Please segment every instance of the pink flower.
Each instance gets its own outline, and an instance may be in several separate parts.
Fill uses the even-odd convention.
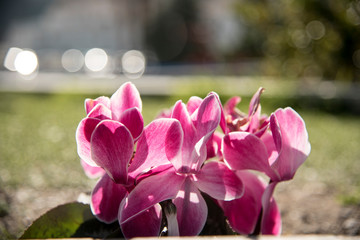
[[[143,179],[129,194],[127,198],[122,202],[119,213],[119,221],[123,231],[127,230],[122,227],[136,217],[159,203],[171,198],[177,209],[177,224],[170,226],[174,234],[178,233],[183,236],[199,234],[205,223],[207,216],[207,207],[205,201],[201,195],[201,191],[216,199],[223,200],[232,200],[240,197],[243,193],[242,181],[224,163],[217,161],[211,161],[203,164],[207,157],[207,153],[206,144],[219,124],[221,111],[218,98],[213,92],[203,100],[199,105],[195,104],[193,108],[187,108],[180,100],[176,103],[172,111],[172,120],[177,122],[179,125],[174,124],[171,131],[166,134],[159,135],[153,134],[152,141],[158,142],[164,142],[163,151],[159,151],[148,143],[143,145],[140,138],[138,145],[138,149],[135,157],[139,154],[145,156],[144,162],[150,162],[156,159],[168,159],[168,164],[162,167],[169,166],[169,168]],[[148,154],[141,154],[145,149]],[[162,140],[166,138],[165,142]]]
[[[261,232],[264,234],[280,234],[280,229],[279,216],[276,208],[273,207],[273,200],[272,196],[275,188],[278,182],[289,180],[293,178],[298,168],[306,159],[310,152],[310,145],[304,121],[293,109],[289,108],[276,110],[270,117],[270,120],[265,132],[264,130],[260,137],[253,133],[236,131],[228,133],[223,139],[223,154],[225,162],[233,169],[238,170],[244,170],[249,169],[263,172],[270,177],[270,183],[262,193],[257,190],[255,198],[246,200],[245,198],[236,202],[242,201],[245,205],[255,204],[259,206],[255,199],[262,199],[261,209],[262,213],[256,221],[261,222]],[[223,208],[225,212],[237,211],[239,212],[246,211],[240,205],[224,204]],[[233,224],[239,227],[240,232],[245,230],[235,222]],[[249,227],[254,225],[250,224]]]
[[[94,100],[88,99],[85,100],[85,108],[87,113],[87,117],[81,120],[76,131],[76,138],[78,154],[83,161],[92,166],[96,166],[95,162],[92,160],[90,150],[90,142],[92,134],[96,126],[101,122],[105,120],[111,120],[122,123],[130,132],[134,140],[137,140],[143,131],[143,118],[141,114],[142,104],[140,96],[135,86],[132,83],[128,82],[122,85],[112,96],[110,99],[106,97],[100,97]]]
[[[223,140],[223,152],[225,161],[234,169],[238,170],[247,169],[257,170],[266,173],[270,178],[274,182],[289,180],[293,178],[297,169],[306,159],[310,152],[310,144],[308,140],[308,136],[304,122],[300,116],[291,108],[277,109],[270,117],[269,130],[264,133],[260,138],[253,134],[246,132],[232,132],[226,135]]]
[[[128,194],[132,192],[136,184],[140,183],[150,175],[155,175],[164,170],[170,167],[166,154],[174,151],[177,146],[166,145],[176,129],[180,128],[179,122],[174,119],[159,119],[152,122],[144,128],[143,134],[139,138],[135,155],[134,152],[134,141],[130,132],[122,123],[111,120],[105,120],[100,122],[93,131],[91,139],[91,156],[94,162],[105,170],[107,174],[103,175],[96,185],[92,193],[91,202],[91,208],[94,215],[100,220],[107,223],[117,220],[119,207],[122,201]],[[123,234],[128,238],[136,236],[153,236],[158,234],[160,230],[161,220],[161,209],[159,205],[155,204],[123,225]],[[147,228],[140,227],[143,222],[151,221]],[[135,223],[138,228],[136,232],[130,231]]]

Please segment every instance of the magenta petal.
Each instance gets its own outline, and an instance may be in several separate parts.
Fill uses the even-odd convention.
[[[214,132],[214,133],[209,140],[206,145],[207,151],[207,159],[215,157],[222,157],[221,149],[221,145],[223,136],[223,134],[218,132]]]
[[[234,111],[236,107],[236,106],[241,100],[241,98],[237,96],[235,96],[231,98],[224,104],[224,111],[226,115],[231,115],[236,112]]]
[[[311,149],[310,144],[308,140],[308,134],[303,120],[293,109],[289,108],[277,110],[271,117],[270,124],[273,137],[275,145],[279,152],[279,155],[275,162],[272,164],[272,168],[278,172],[281,177],[281,180],[287,180],[292,179],[296,171],[301,164],[305,161],[309,154]]]
[[[244,187],[242,182],[236,174],[231,170],[223,163],[218,161],[213,161],[207,163],[203,166],[198,174],[193,178],[195,179],[194,183],[202,192],[206,193],[212,197],[219,200],[232,200],[238,198],[242,196],[244,191]]]
[[[101,103],[99,103],[89,112],[88,117],[100,119],[101,120],[110,119],[112,118],[112,114],[110,109]]]
[[[255,114],[256,111],[257,113],[258,108],[260,105],[260,97],[262,93],[265,89],[261,87],[257,90],[257,91],[253,96],[250,102],[249,106],[249,110],[248,115],[249,117]]]
[[[179,230],[180,236],[195,236],[199,234],[203,228],[206,222],[208,209],[206,204],[197,187],[193,184],[188,177],[181,187],[181,188],[173,202],[176,206],[177,210],[177,218],[179,226]]]
[[[194,124],[196,128],[197,132],[198,139],[200,139],[200,137],[207,136],[207,137],[206,141],[219,125],[220,121],[221,113],[220,105],[217,97],[214,92],[205,98],[199,107],[197,116],[198,116],[196,121]]]
[[[198,108],[202,102],[203,100],[199,97],[195,96],[191,96],[189,100],[186,105],[188,111],[190,115],[194,113]]]
[[[208,95],[212,94],[216,96],[216,101],[217,99],[220,109],[220,124],[219,122],[220,127],[225,134],[229,132],[228,131],[226,120],[225,112],[222,106],[222,105],[219,95],[214,92],[212,92]]]
[[[101,177],[102,176],[106,173],[105,172],[101,167],[96,166],[92,166],[88,164],[83,160],[81,158],[81,166],[82,166],[85,173],[88,177],[92,179]]]
[[[277,182],[273,182],[268,185],[263,194],[262,199],[263,214],[262,217],[261,230],[262,234],[269,235],[280,235],[281,231],[281,215],[276,203],[273,197],[272,198],[273,194],[275,188],[277,184]]]
[[[197,162],[193,155],[194,153],[194,144],[200,139],[196,139],[196,130],[184,103],[179,100],[175,105],[172,114],[172,118],[179,120],[183,131],[183,139],[182,150],[181,152],[182,156],[176,160],[172,161],[175,168],[180,172],[188,172],[193,168],[193,164]]]
[[[139,138],[142,132],[144,127],[144,123],[142,115],[139,109],[137,108],[130,108],[126,110],[120,115],[120,117],[119,121],[125,125],[131,133],[135,141]]]
[[[106,173],[98,182],[92,192],[91,201],[91,209],[94,215],[102,222],[109,223],[113,222],[117,219],[119,207],[122,200],[126,196],[127,191],[122,185],[114,183],[109,177]]]
[[[110,108],[110,99],[108,97],[102,96],[94,100],[89,98],[85,100],[85,109],[87,114],[90,113],[90,112],[96,105],[100,103],[107,107],[108,108]]]
[[[183,176],[177,175],[172,169],[171,171],[167,171],[160,174],[151,176],[141,181],[131,192],[122,205],[119,214],[119,221],[121,225],[133,219],[137,216],[156,204],[162,201],[175,198],[185,179]]]
[[[128,239],[136,237],[152,237],[159,236],[162,218],[161,205],[157,204],[135,217],[131,220],[127,222],[120,225],[125,238]]]
[[[131,134],[127,128],[122,124],[116,121],[110,120],[104,120],[96,127],[92,135],[91,142],[91,154],[92,158],[97,165],[105,169],[107,173],[115,182],[120,183],[127,184],[127,173],[128,165],[132,157],[134,144]]]
[[[175,119],[165,118],[161,118],[153,121],[145,128],[143,133],[139,139],[137,145],[136,153],[134,158],[129,168],[129,174],[134,178],[139,174],[151,168],[156,167],[161,165],[170,164],[171,160],[179,158],[182,142],[183,136],[183,132],[180,123]]]
[[[232,229],[233,229],[238,233],[247,235],[253,233],[257,223],[258,219],[262,206],[261,201],[262,195],[266,186],[264,182],[260,180],[257,176],[247,171],[243,170],[241,171],[237,171],[237,175],[240,177],[244,184],[244,195],[240,198],[230,201],[218,201],[220,207],[223,209],[224,213],[228,220]]]
[[[90,118],[85,118],[80,121],[76,131],[76,136],[77,150],[79,157],[83,160],[88,164],[92,166],[97,166],[95,162],[92,160],[91,155],[91,150],[90,143],[92,134],[96,126],[100,123],[100,119]]]
[[[260,171],[266,173],[270,177],[276,177],[268,162],[267,154],[267,150],[263,142],[259,138],[252,134],[245,132],[232,132],[224,137],[223,142],[223,150],[224,160],[228,163],[230,167],[236,170],[243,170],[250,169]]]
[[[113,114],[113,119],[115,120],[119,120],[122,113],[127,109],[137,107],[141,112],[142,108],[142,104],[139,92],[138,91],[134,84],[130,83],[131,82],[126,82],[112,95],[110,99],[111,103],[110,104],[110,108]]]

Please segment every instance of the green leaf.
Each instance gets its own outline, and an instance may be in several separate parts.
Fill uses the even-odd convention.
[[[32,224],[19,239],[33,239],[56,238],[85,237],[104,238],[113,233],[119,232],[119,226],[117,222],[110,224],[106,224],[99,221],[92,215],[89,205],[76,202],[61,205],[49,211],[37,219]]]

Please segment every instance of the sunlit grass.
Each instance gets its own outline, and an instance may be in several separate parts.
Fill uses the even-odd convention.
[[[83,104],[85,97],[98,97],[96,96],[67,94],[36,94],[0,93],[0,177],[2,184],[10,188],[25,187],[52,188],[77,187],[91,190],[90,186],[94,183],[86,178],[82,171],[76,151],[75,132],[78,123],[85,115]],[[303,178],[310,178],[323,182],[334,189],[345,203],[360,202],[360,163],[360,150],[358,146],[360,141],[360,118],[355,116],[330,114],[319,110],[310,110],[295,107],[304,119],[306,123],[312,148],[311,154],[298,177]],[[146,124],[150,122],[161,110],[170,106],[175,103],[177,97],[143,97],[143,112]],[[275,101],[266,97],[262,99],[264,113],[270,113],[279,107],[285,107],[293,102],[285,99]],[[246,113],[249,98],[245,98],[239,107]],[[189,96],[183,95],[183,101],[187,101]],[[222,101],[226,101],[227,95]]]

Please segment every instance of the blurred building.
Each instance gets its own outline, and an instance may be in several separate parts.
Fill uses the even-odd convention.
[[[115,0],[100,1],[96,0],[59,0],[55,1],[37,0],[26,0],[16,1],[4,0],[2,4],[3,20],[4,24],[1,28],[0,47],[3,56],[10,47],[33,49],[38,55],[41,69],[56,70],[61,70],[60,59],[65,50],[72,49],[78,49],[84,53],[90,48],[102,48],[115,58],[119,58],[127,50],[135,49],[144,52],[149,64],[173,62],[206,63],[221,61],[221,55],[232,50],[241,37],[241,26],[238,19],[231,10],[234,0],[222,1],[212,0],[208,1],[178,0],[145,0],[139,1],[125,0],[121,1]]]

